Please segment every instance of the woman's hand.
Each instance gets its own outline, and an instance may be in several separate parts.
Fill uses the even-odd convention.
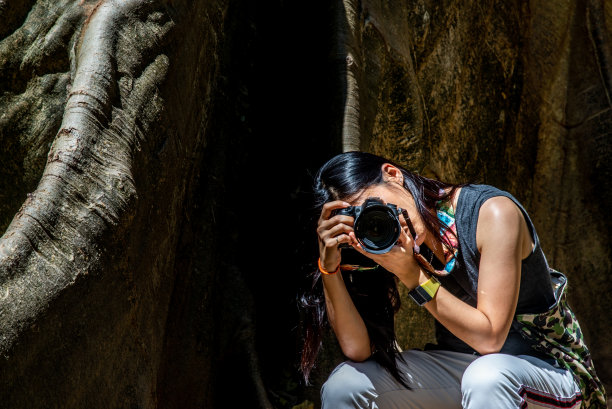
[[[335,274],[322,276],[328,319],[335,333],[343,353],[350,359],[356,361],[363,361],[371,356],[372,350],[369,335],[363,319],[357,310],[346,288],[341,274]],[[337,215],[330,217],[333,210],[350,206],[350,204],[340,201],[334,201],[324,204],[318,223],[317,229],[321,262],[323,268],[328,271],[335,271],[340,263],[340,251],[337,246],[342,243],[354,244],[349,234],[353,232],[354,218],[346,215]]]
[[[349,234],[353,248],[362,254],[370,258],[390,272],[397,276],[407,287],[411,289],[419,285],[420,267],[414,256],[414,252],[415,242],[411,236],[405,221],[400,218],[400,223],[402,227],[398,241],[389,252],[381,254],[375,254],[367,252],[357,240],[353,230]]]
[[[330,217],[333,210],[347,207],[351,204],[341,201],[331,201],[323,205],[322,211],[318,222],[317,233],[318,235],[321,264],[326,271],[335,271],[338,267],[340,263],[340,251],[337,247],[342,243],[346,243],[351,245],[355,244],[353,228],[354,218],[346,215],[337,215]],[[353,233],[353,238],[348,234]]]

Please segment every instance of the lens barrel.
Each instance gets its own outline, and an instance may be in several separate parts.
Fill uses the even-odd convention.
[[[375,254],[380,254],[388,252],[398,240],[400,235],[401,227],[398,217],[399,215],[399,210],[395,204],[386,204],[379,198],[375,197],[371,197],[366,199],[362,206],[350,206],[332,211],[332,216],[339,214],[343,215],[347,215],[355,218],[354,227],[356,237],[366,251]],[[346,248],[346,245],[341,244],[339,248]]]
[[[401,228],[398,217],[397,207],[392,204],[385,204],[377,198],[369,198],[365,202],[356,218],[354,226],[356,236],[363,246],[366,251],[375,254],[380,254],[388,252],[399,239]]]

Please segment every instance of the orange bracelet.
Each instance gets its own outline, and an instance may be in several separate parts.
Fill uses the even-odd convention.
[[[321,260],[319,256],[318,263],[319,270],[322,274],[329,275],[333,275],[340,271],[340,266],[339,264],[337,268],[335,271],[331,272],[328,271],[323,268],[321,264]]]

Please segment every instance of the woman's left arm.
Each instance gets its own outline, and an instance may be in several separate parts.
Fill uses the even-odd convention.
[[[511,199],[502,196],[489,199],[481,207],[478,220],[476,237],[480,255],[477,308],[474,308],[457,298],[441,286],[434,298],[424,306],[446,328],[481,354],[485,354],[499,352],[507,337],[516,308],[520,283],[521,263],[525,239],[531,242],[530,234],[521,211]],[[422,283],[428,279],[422,272],[418,282]]]

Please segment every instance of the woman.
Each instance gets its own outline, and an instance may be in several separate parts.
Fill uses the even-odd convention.
[[[528,327],[535,322],[547,322],[553,312],[565,313],[561,322],[567,323],[571,313],[561,301],[562,275],[554,276],[548,266],[533,225],[521,204],[511,194],[486,185],[452,185],[421,177],[384,158],[361,152],[350,152],[334,156],[316,174],[315,188],[320,216],[318,222],[319,258],[313,293],[301,300],[310,311],[302,360],[302,369],[307,380],[319,348],[325,317],[333,329],[344,355],[349,359],[334,370],[321,390],[322,408],[462,408],[585,407],[606,407],[603,389],[592,368],[588,349],[573,355],[572,346],[558,345],[555,340],[535,336],[547,333],[545,328]],[[389,251],[374,255],[355,234],[354,217],[339,210],[361,205],[369,198],[378,198],[385,204],[395,205],[404,211],[398,218],[401,226],[399,238]],[[411,290],[410,295],[435,318],[437,345],[429,345],[423,350],[398,351],[393,328],[393,316],[399,307],[397,280]],[[343,258],[356,256],[373,263],[352,264]],[[580,363],[580,370],[572,370],[568,362]],[[576,372],[586,372],[588,376],[580,378]]]

